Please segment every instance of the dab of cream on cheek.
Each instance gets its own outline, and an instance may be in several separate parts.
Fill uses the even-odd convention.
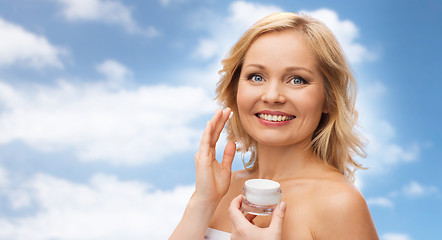
[[[271,215],[281,199],[281,191],[279,183],[271,180],[265,179],[252,179],[246,181],[243,190],[242,210],[245,212],[256,215]]]

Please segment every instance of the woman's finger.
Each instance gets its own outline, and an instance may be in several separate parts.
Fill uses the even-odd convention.
[[[234,142],[228,142],[224,150],[222,162],[221,163],[223,168],[229,170],[227,171],[231,171],[231,168],[232,164],[235,154],[236,150],[236,146]]]
[[[209,155],[210,149],[210,134],[211,136],[213,130],[213,126],[211,121],[208,121],[207,124],[200,141],[200,145],[195,159],[196,166],[201,166],[199,165],[204,164],[206,166],[210,165],[212,160]]]
[[[280,202],[275,209],[273,213],[272,219],[269,227],[273,232],[278,234],[280,235],[282,231],[283,222],[286,210],[286,206],[285,202]]]
[[[213,116],[212,119],[207,122],[206,127],[202,135],[200,142],[200,150],[203,145],[209,145],[205,147],[210,147],[211,135],[212,135],[215,124],[222,115],[222,111],[219,109],[218,109]]]
[[[232,201],[229,208],[229,212],[232,223],[235,226],[239,226],[243,224],[250,224],[250,223],[244,216],[240,209],[241,208],[242,196],[243,195],[238,195],[240,196],[235,197]]]
[[[214,129],[211,141],[211,146],[215,146],[224,127],[226,123],[230,116],[231,111],[230,108],[227,108],[223,110],[221,115],[218,119],[216,123],[214,125]]]
[[[202,137],[200,141],[199,151],[199,155],[209,154],[210,148],[215,147],[216,143],[218,140],[221,132],[224,127],[225,123],[229,117],[230,113],[230,109],[226,109],[225,111],[218,109],[215,113],[211,120],[207,122],[206,127],[203,133]]]
[[[212,117],[213,118],[209,121],[212,122],[213,129],[214,128],[217,126],[217,125],[219,121],[222,117],[224,112],[222,111],[224,110],[218,109],[217,109]]]
[[[222,116],[223,115],[223,111],[219,109],[218,109],[213,116],[212,119],[207,122],[206,127],[201,138],[200,143],[199,150],[199,154],[202,155],[208,156],[211,147],[214,147],[214,144],[212,144],[214,136],[213,135],[216,124]]]

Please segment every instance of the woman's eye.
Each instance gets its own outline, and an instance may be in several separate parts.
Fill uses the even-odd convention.
[[[251,80],[255,82],[259,82],[263,81],[263,78],[261,76],[257,75],[252,75],[248,78]]]
[[[306,82],[303,78],[299,77],[295,77],[291,79],[291,82],[296,85],[298,85],[305,84]]]

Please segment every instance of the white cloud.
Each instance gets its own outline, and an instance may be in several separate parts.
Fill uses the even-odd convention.
[[[193,25],[197,25],[203,28],[208,33],[208,37],[200,38],[198,45],[193,53],[193,57],[200,60],[208,63],[204,69],[195,69],[185,71],[187,78],[192,80],[197,85],[202,86],[213,91],[219,78],[218,72],[222,67],[220,63],[230,49],[243,33],[254,23],[260,19],[272,13],[282,11],[282,9],[273,5],[264,5],[256,3],[251,3],[243,1],[237,1],[230,4],[229,9],[229,15],[224,18],[212,12],[209,13],[205,12],[196,15]]]
[[[262,18],[272,13],[284,11],[280,7],[273,5],[265,5],[254,3],[242,1],[237,1],[232,3],[229,8],[231,13],[231,15],[226,19],[230,26],[240,31],[245,31],[250,27],[256,22]]]
[[[362,179],[357,177],[355,177],[354,182],[355,187],[361,191],[364,186],[364,183]]]
[[[45,240],[49,239],[68,240],[93,240],[150,239],[154,240],[167,239],[180,219],[187,203],[194,189],[194,186],[178,186],[171,190],[161,190],[155,189],[147,183],[134,181],[122,181],[113,176],[98,174],[94,175],[88,183],[84,184],[75,183],[43,174],[37,174],[21,186],[21,191],[25,193],[37,210],[35,214],[24,216],[5,218],[0,217],[0,239],[31,240]]]
[[[114,164],[134,165],[161,160],[166,156],[179,152],[190,150],[197,147],[202,130],[191,127],[192,122],[198,119],[201,115],[213,113],[216,105],[202,88],[194,87],[142,86],[134,89],[114,88],[106,82],[80,85],[75,85],[61,80],[54,86],[32,85],[29,89],[19,88],[0,82],[0,105],[4,106],[0,119],[0,144],[6,144],[16,140],[21,141],[38,150],[45,151],[73,150],[82,161],[108,161]]]
[[[8,171],[3,168],[0,165],[0,191],[6,187],[9,183],[9,175]]]
[[[118,1],[108,0],[54,0],[63,6],[62,13],[65,18],[71,21],[96,21],[121,25],[128,33],[143,34],[150,37],[158,36],[158,31],[152,25],[144,29],[137,24],[133,18],[130,8]]]
[[[209,39],[201,39],[199,43],[199,45],[195,53],[195,55],[205,60],[217,55],[219,50],[218,45],[219,45],[216,41]]]
[[[61,56],[66,53],[66,50],[53,45],[43,36],[37,35],[26,30],[20,26],[6,21],[0,18],[0,35],[1,39],[0,44],[0,66],[7,66],[15,64],[37,68],[50,67],[63,68],[63,65],[60,59]]]
[[[366,60],[370,60],[375,58],[375,55],[364,46],[356,41],[359,35],[359,31],[356,25],[352,21],[348,20],[340,20],[338,14],[332,10],[326,9],[320,9],[313,11],[302,11],[302,12],[320,20],[326,24],[335,35],[345,52],[348,58],[351,63],[360,63]]]
[[[401,233],[387,233],[382,235],[381,240],[412,240],[412,239],[409,235]]]
[[[360,122],[362,126],[361,130],[363,134],[368,140],[368,145],[367,150],[368,158],[361,161],[366,167],[370,167],[368,171],[361,171],[357,172],[365,175],[384,174],[401,164],[405,163],[409,163],[417,160],[420,153],[420,146],[416,143],[410,142],[408,146],[403,146],[397,143],[396,128],[381,114],[384,99],[389,90],[381,82],[370,80],[371,82],[360,89],[356,106],[359,112]]]
[[[207,25],[210,37],[201,39],[194,55],[204,60],[210,59],[213,57],[222,58],[245,31],[257,21],[271,13],[280,12],[285,10],[273,5],[265,5],[241,1],[236,1],[229,6],[230,14],[223,20],[221,24],[217,21],[212,21],[216,26]],[[324,22],[331,30],[335,34],[343,48],[349,59],[353,63],[359,63],[369,59],[374,59],[373,53],[369,52],[366,47],[361,44],[356,42],[359,34],[357,26],[351,20],[340,20],[337,13],[328,9],[321,9],[313,11],[301,11]]]
[[[393,202],[389,199],[384,197],[380,197],[376,198],[368,198],[366,203],[372,206],[377,206],[390,208],[394,206]]]
[[[381,207],[390,208],[394,207],[393,199],[397,199],[398,198],[403,199],[404,196],[410,198],[426,197],[438,193],[438,188],[433,186],[425,186],[415,181],[411,181],[409,184],[405,185],[398,191],[393,191],[389,193],[386,197],[368,198],[367,203],[372,206],[377,206]]]
[[[96,66],[97,71],[101,73],[107,77],[109,79],[123,79],[131,76],[132,72],[125,66],[117,61],[110,59],[109,59]]]
[[[403,187],[402,190],[405,195],[409,197],[421,197],[430,195],[435,193],[439,190],[436,187],[432,186],[425,186],[415,181],[411,181],[411,182]]]
[[[159,2],[163,7],[167,7],[171,5],[173,3],[183,3],[189,0],[159,0]]]
[[[123,86],[124,82],[128,79],[133,75],[132,71],[122,64],[115,60],[109,59],[101,63],[96,66],[96,71],[104,75],[106,79],[110,86],[117,87]]]
[[[169,0],[159,0],[160,4],[164,6],[168,6],[169,5],[171,1]]]
[[[222,22],[216,21],[216,17],[212,17],[208,22],[213,23],[206,26],[210,36],[206,38],[201,38],[195,52],[195,56],[204,60],[215,58],[218,63],[221,60],[233,45],[246,30],[255,22],[271,13],[283,11],[281,8],[271,5],[265,5],[240,1],[235,1],[229,7],[229,16],[222,20]],[[204,18],[208,17],[206,14]],[[201,22],[201,19],[197,20]]]

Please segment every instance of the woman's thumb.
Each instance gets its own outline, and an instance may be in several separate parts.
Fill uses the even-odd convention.
[[[269,228],[281,234],[283,222],[286,210],[286,206],[285,202],[280,202],[275,209],[273,213],[272,219],[270,224]]]

